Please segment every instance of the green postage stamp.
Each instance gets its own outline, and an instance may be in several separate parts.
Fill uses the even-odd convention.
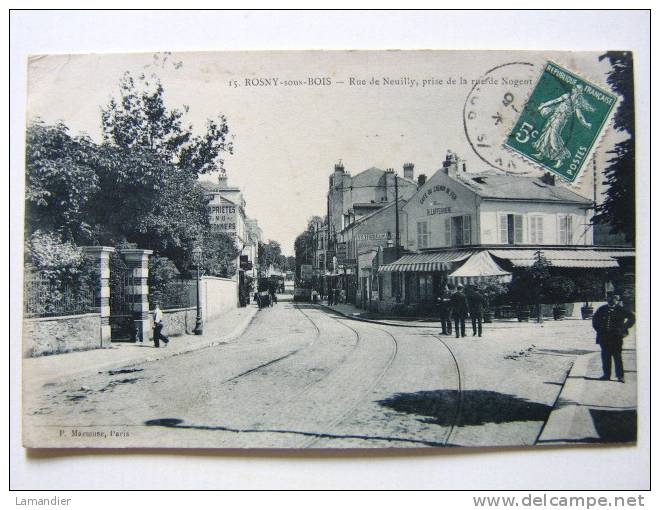
[[[590,156],[617,103],[617,96],[611,92],[603,89],[552,62],[548,62],[516,123],[506,139],[505,146],[568,181],[573,182]]]

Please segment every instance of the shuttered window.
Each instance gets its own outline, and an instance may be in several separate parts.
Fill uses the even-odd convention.
[[[572,244],[573,235],[572,220],[572,215],[559,215],[559,244],[566,245]]]
[[[417,245],[418,249],[427,248],[428,246],[428,226],[426,221],[421,221],[417,223]]]
[[[523,216],[519,214],[501,214],[499,217],[499,238],[501,243],[506,244],[523,244]]]
[[[446,218],[445,221],[445,246],[451,246],[451,218]]]
[[[530,242],[533,244],[543,244],[544,240],[543,231],[544,227],[543,222],[543,216],[530,216]]]

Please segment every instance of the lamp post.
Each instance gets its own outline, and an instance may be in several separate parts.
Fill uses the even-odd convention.
[[[197,246],[192,250],[193,260],[197,267],[197,280],[196,284],[197,288],[197,298],[196,323],[194,331],[195,335],[203,335],[203,326],[201,312],[201,306],[200,273],[200,268],[202,260],[202,251],[201,247]]]

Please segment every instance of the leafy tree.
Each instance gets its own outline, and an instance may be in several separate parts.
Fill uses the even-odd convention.
[[[194,135],[192,125],[184,126],[184,117],[189,107],[167,109],[164,99],[164,89],[158,77],[152,74],[149,78],[142,74],[136,79],[127,71],[120,80],[120,95],[118,99],[113,98],[102,111],[102,123],[104,140],[109,144],[125,149],[148,149],[158,154],[161,158],[194,177],[224,168],[224,161],[221,157],[224,152],[232,153],[233,149],[232,143],[228,139],[229,129],[226,117],[220,113],[216,118],[207,120],[205,133],[201,135]]]
[[[316,226],[323,224],[324,219],[319,216],[312,216],[308,221],[307,227],[305,231],[298,235],[294,243],[296,271],[302,264],[312,264],[314,257],[314,253],[317,241],[316,236]]]
[[[197,181],[198,176],[224,167],[223,152],[232,153],[232,145],[228,138],[229,129],[224,115],[208,120],[204,134],[195,135],[191,125],[183,125],[187,107],[168,109],[165,104],[163,86],[156,76],[135,78],[127,72],[120,81],[120,98],[112,99],[102,111],[104,165],[99,168],[99,186],[101,191],[97,194],[93,212],[96,237],[105,244],[112,244],[125,238],[174,260],[181,270],[189,265],[188,257],[194,245],[207,244],[211,231],[208,216],[206,195]],[[220,242],[210,245],[209,259],[223,265],[225,274],[230,269],[226,259],[231,259],[235,247]]]
[[[632,54],[628,52],[610,51],[600,57],[600,60],[608,59],[612,67],[608,75],[607,81],[613,91],[621,96],[621,101],[614,118],[614,127],[617,131],[628,133],[629,137],[625,140],[616,144],[613,150],[608,152],[614,156],[608,160],[608,166],[605,171],[605,184],[608,186],[604,202],[597,207],[596,214],[594,218],[594,222],[607,224],[611,226],[611,233],[623,233],[627,241],[635,243],[635,160],[634,137],[635,133],[634,120],[634,83]]]
[[[102,156],[96,145],[87,137],[72,137],[67,127],[61,123],[49,127],[40,122],[34,122],[28,126],[26,140],[26,229],[28,237],[36,231],[58,231],[65,239],[82,243],[90,242],[92,228],[88,221],[86,212],[92,198],[99,190],[99,180],[95,170],[101,162]]]
[[[205,272],[214,276],[229,277],[233,276],[236,271],[236,260],[240,253],[240,251],[236,245],[233,237],[225,233],[208,231],[205,232],[203,243],[204,260],[203,265]]]
[[[267,243],[261,243],[260,247],[259,262],[261,266],[265,269],[271,265],[279,270],[284,270],[286,258],[282,255],[280,242],[269,239]]]

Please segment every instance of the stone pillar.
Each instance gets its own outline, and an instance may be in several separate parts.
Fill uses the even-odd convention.
[[[114,248],[102,246],[85,246],[83,249],[86,256],[93,261],[99,271],[99,285],[95,297],[95,309],[100,315],[101,322],[100,341],[100,347],[106,347],[110,346],[111,340],[111,330],[109,321],[110,317],[110,289],[109,285],[110,271],[110,256],[115,250]]]
[[[150,250],[134,249],[121,249],[120,252],[126,264],[133,279],[132,285],[126,286],[126,297],[130,300],[136,332],[136,338],[140,341],[149,340],[152,335],[151,321],[149,317],[149,308],[148,295],[149,291],[147,282],[148,274],[148,263],[149,257],[153,252]]]

